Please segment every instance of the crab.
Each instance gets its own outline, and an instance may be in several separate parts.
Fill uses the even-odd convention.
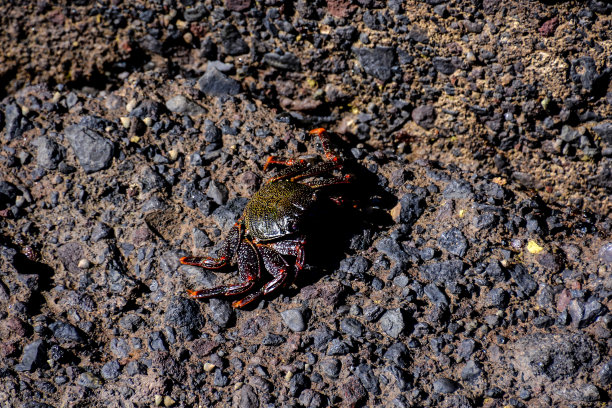
[[[232,303],[233,307],[240,308],[292,282],[304,266],[306,238],[304,220],[319,197],[319,192],[321,188],[350,182],[350,175],[336,176],[332,173],[343,168],[342,160],[335,150],[331,148],[327,131],[321,127],[310,131],[310,135],[319,137],[324,151],[323,161],[315,162],[307,158],[285,159],[270,155],[264,166],[264,171],[272,164],[287,166],[275,176],[268,179],[260,190],[256,192],[247,204],[242,215],[232,228],[220,249],[217,257],[205,257],[187,256],[180,259],[181,264],[191,265],[213,270],[223,268],[235,257],[239,276],[239,283],[200,290],[186,290],[191,297],[199,299],[220,296],[233,296],[248,293],[246,297]],[[262,279],[263,269],[273,278],[257,289],[258,284]],[[287,257],[295,258],[292,266]],[[293,273],[293,280],[287,278]]]

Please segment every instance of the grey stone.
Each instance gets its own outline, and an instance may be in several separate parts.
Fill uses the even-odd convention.
[[[306,324],[302,312],[298,309],[291,309],[281,312],[282,320],[289,329],[295,332],[303,332],[306,328]]]
[[[56,169],[63,158],[63,149],[56,142],[45,136],[42,136],[35,139],[32,143],[37,149],[37,164],[45,169],[52,170]]]
[[[384,47],[378,46],[374,48],[358,48],[354,47],[352,50],[356,55],[361,65],[366,73],[375,77],[383,81],[386,81],[390,79],[392,75],[391,69],[395,61],[396,57],[395,50],[391,47]]]
[[[233,314],[233,310],[230,305],[228,301],[223,300],[214,298],[209,299],[209,305],[210,317],[216,324],[223,328],[227,327],[231,319]]]
[[[185,114],[191,116],[195,116],[206,113],[205,109],[183,95],[178,95],[166,101],[166,107],[169,111],[181,114]]]
[[[467,250],[468,244],[467,240],[462,232],[458,228],[454,227],[446,231],[441,234],[439,240],[438,238],[438,243],[441,248],[456,256],[462,257],[466,254]]]
[[[463,381],[471,382],[477,379],[481,376],[482,370],[482,366],[480,363],[473,360],[469,360],[464,367],[461,373],[461,377]]]
[[[107,380],[112,380],[116,378],[120,375],[121,366],[117,360],[112,360],[104,364],[104,365],[101,370],[101,374],[104,379]]]
[[[111,163],[114,152],[114,146],[112,142],[99,134],[97,131],[90,129],[79,124],[70,126],[66,130],[65,134],[81,166],[86,173],[93,173],[109,167]]]
[[[31,371],[41,366],[45,362],[46,356],[46,348],[43,340],[37,340],[31,343],[30,343],[24,347],[21,362],[15,366],[15,371]]]
[[[291,71],[301,71],[301,64],[298,58],[292,53],[287,52],[281,55],[274,53],[266,53],[264,56],[263,61],[273,67],[279,69]]]
[[[417,107],[413,110],[411,115],[414,122],[418,125],[426,129],[431,129],[434,125],[436,114],[434,107],[430,105],[422,105]]]
[[[340,329],[345,333],[353,337],[358,338],[362,337],[364,329],[363,325],[357,320],[353,318],[345,318],[340,321]]]
[[[64,341],[69,341],[79,343],[84,343],[85,339],[77,328],[70,324],[63,322],[59,321],[53,323],[48,326],[52,331],[54,336],[57,340]]]
[[[433,388],[434,392],[438,393],[447,394],[454,393],[460,386],[454,381],[450,379],[446,378],[438,378],[433,384]]]
[[[385,312],[379,321],[380,326],[384,333],[393,338],[397,338],[401,334],[405,327],[404,317],[402,311],[399,309],[392,309]]]
[[[198,85],[201,92],[210,96],[222,96],[235,95],[240,92],[240,84],[233,79],[228,77],[214,67],[212,66],[207,68],[206,72],[198,81]]]

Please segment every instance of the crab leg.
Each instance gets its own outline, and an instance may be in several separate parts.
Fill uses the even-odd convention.
[[[336,151],[332,149],[326,129],[322,128],[317,128],[310,131],[309,134],[318,136],[318,137],[321,142],[325,155],[326,159],[333,162],[337,162],[340,161]]]
[[[239,247],[237,252],[238,262],[238,267],[240,282],[234,285],[222,286],[197,291],[187,290],[190,296],[194,298],[206,298],[219,295],[230,296],[243,293],[251,289],[261,274],[259,259],[257,252],[252,242],[245,240]]]
[[[209,269],[219,269],[227,264],[237,250],[242,236],[243,229],[241,220],[239,220],[231,229],[224,243],[219,251],[219,257],[216,258],[212,257],[197,257],[193,256],[183,257],[180,260],[181,264],[197,266]]]
[[[290,266],[278,252],[263,244],[257,245],[257,246],[265,267],[267,271],[273,275],[273,279],[263,286],[263,287],[252,293],[243,299],[233,303],[233,307],[242,307],[248,304],[264,295],[269,294],[283,285],[287,277]]]
[[[267,244],[267,246],[273,249],[282,255],[293,256],[296,258],[295,265],[294,264],[295,271],[293,280],[294,282],[302,268],[304,265],[305,254],[304,247],[305,243],[305,239],[302,237],[298,239],[278,242]]]
[[[336,177],[324,180],[319,180],[307,182],[303,183],[315,189],[332,185],[343,184],[347,184],[351,182],[351,175],[346,175],[341,177]]]

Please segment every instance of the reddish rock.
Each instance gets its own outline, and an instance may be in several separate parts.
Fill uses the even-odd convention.
[[[538,30],[540,34],[544,37],[549,37],[553,35],[555,31],[559,24],[559,22],[558,17],[553,17],[542,24],[542,25]]]
[[[235,11],[241,11],[245,10],[249,8],[251,4],[251,0],[226,0],[225,3],[226,7],[230,10]]]
[[[355,377],[351,377],[348,381],[341,386],[342,397],[346,405],[351,407],[355,406],[367,396],[366,390],[363,386]]]
[[[196,339],[190,344],[190,349],[195,356],[200,357],[208,356],[217,348],[218,344],[217,342],[208,340],[200,339]]]
[[[346,18],[350,16],[354,11],[357,6],[353,5],[351,0],[327,0],[327,7],[328,11],[332,16],[340,18]]]

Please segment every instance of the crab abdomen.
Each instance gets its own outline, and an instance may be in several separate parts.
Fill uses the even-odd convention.
[[[281,180],[265,184],[251,199],[244,210],[243,217],[247,233],[259,241],[271,240],[298,232],[300,222],[304,214],[313,202],[313,188],[296,182]]]

